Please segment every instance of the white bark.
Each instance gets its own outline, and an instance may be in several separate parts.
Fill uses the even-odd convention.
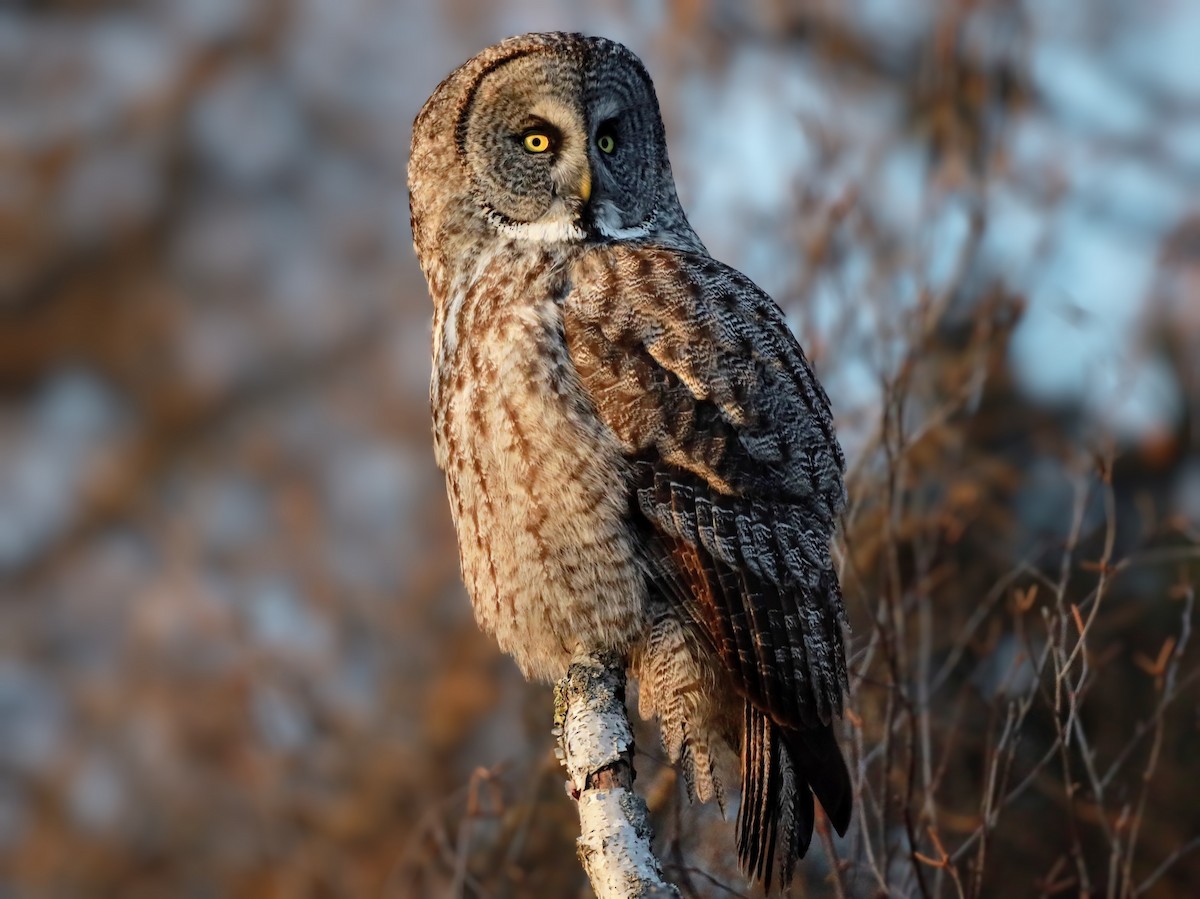
[[[652,833],[644,800],[633,790],[633,736],[625,705],[625,662],[615,655],[577,654],[565,677],[555,687],[555,731],[559,741],[558,754],[569,775],[568,790],[577,802],[582,832],[577,842],[579,857],[598,899],[679,899],[679,890],[663,881],[660,864],[651,850]]]

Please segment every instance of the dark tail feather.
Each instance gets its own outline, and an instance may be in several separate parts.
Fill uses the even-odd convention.
[[[783,886],[791,882],[797,860],[804,856],[811,842],[815,817],[814,792],[838,834],[843,836],[849,823],[852,804],[852,790],[848,771],[830,727],[809,731],[784,730],[747,701],[745,705],[742,756],[743,790],[737,825],[739,862],[746,873],[762,882],[769,893],[777,862]]]
[[[800,776],[793,759],[793,754],[782,744],[779,761],[782,776],[779,795],[779,827],[778,842],[783,847],[779,869],[781,885],[785,887],[792,881],[796,860],[803,857],[810,843],[814,822],[814,812],[813,795]]]
[[[831,727],[825,727],[818,730],[789,732],[787,738],[787,743],[797,764],[837,833],[843,837],[849,825],[853,801],[853,792],[849,772]]]
[[[767,859],[773,855],[777,822],[774,785],[771,780],[778,767],[773,763],[772,728],[765,716],[747,702],[744,706],[744,730],[742,749],[742,800],[738,815],[738,857],[743,869],[764,882],[770,882],[771,871]]]

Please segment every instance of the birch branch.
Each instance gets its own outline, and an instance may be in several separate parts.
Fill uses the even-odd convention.
[[[679,899],[679,890],[663,881],[660,864],[651,850],[652,832],[644,800],[633,790],[633,736],[625,704],[625,661],[613,654],[577,654],[566,675],[555,687],[555,733],[558,739],[557,754],[569,774],[568,791],[578,804],[581,834],[577,842],[578,855],[598,899]]]

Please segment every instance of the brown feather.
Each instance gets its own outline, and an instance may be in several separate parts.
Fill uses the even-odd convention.
[[[786,882],[811,838],[814,793],[840,830],[850,813],[849,779],[831,728],[846,687],[842,603],[828,545],[844,500],[843,459],[826,396],[775,304],[745,277],[708,256],[678,203],[651,80],[636,56],[614,42],[571,34],[533,34],[510,38],[466,61],[438,86],[414,123],[408,178],[414,244],[434,302],[432,405],[436,460],[445,472],[465,581],[478,621],[532,678],[560,678],[578,646],[627,654],[639,679],[642,710],[660,718],[664,742],[696,798],[724,800],[719,763],[741,751],[742,795],[737,831],[741,862],[768,885],[777,873]],[[629,163],[611,167],[588,151],[593,116],[617,99]],[[531,113],[548,120],[564,137],[559,151],[535,163],[510,138]],[[592,187],[590,206],[571,193],[587,173]]]
[[[741,758],[743,789],[737,831],[742,867],[769,886],[776,871],[786,884],[812,838],[814,793],[840,833],[848,824],[851,796],[849,776],[832,731],[832,719],[842,711],[846,677],[842,631],[845,616],[828,546],[844,496],[841,451],[834,437],[828,403],[775,305],[744,277],[706,257],[635,245],[586,254],[572,270],[576,286],[564,305],[564,331],[572,359],[601,419],[612,428],[630,458],[631,516],[637,528],[653,586],[718,663],[730,704],[742,705]]]

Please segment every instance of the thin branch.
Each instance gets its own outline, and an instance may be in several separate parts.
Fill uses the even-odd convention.
[[[1200,847],[1200,836],[1197,836],[1180,846],[1165,859],[1149,876],[1138,885],[1134,895],[1141,895],[1150,890],[1165,873],[1184,856]]]
[[[651,849],[652,831],[645,802],[632,788],[634,740],[625,705],[625,664],[617,655],[577,653],[566,675],[555,687],[555,729],[560,757],[569,777],[568,790],[578,805],[581,833],[577,843],[579,857],[598,899],[680,899],[679,889],[663,881],[662,866]]]

